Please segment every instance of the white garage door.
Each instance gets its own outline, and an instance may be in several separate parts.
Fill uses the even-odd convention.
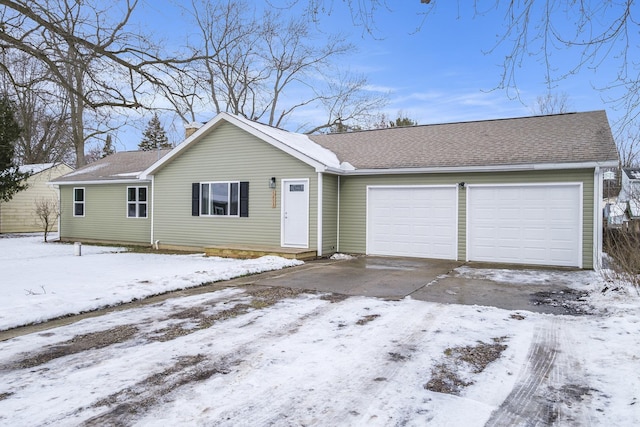
[[[556,185],[472,186],[467,187],[467,241],[468,259],[472,261],[483,261],[508,263],[581,267],[581,233],[582,189],[579,184],[562,184]]]
[[[457,259],[457,190],[455,186],[424,187],[418,186],[408,186],[404,187],[369,187],[367,202],[367,254],[450,259]]]

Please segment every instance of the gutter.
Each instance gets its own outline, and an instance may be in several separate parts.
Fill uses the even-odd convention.
[[[402,174],[421,174],[454,173],[491,172],[526,171],[549,170],[576,169],[585,169],[611,167],[617,167],[618,161],[610,160],[612,161],[596,162],[560,163],[540,164],[504,165],[476,166],[464,166],[460,167],[456,166],[416,168],[395,168],[363,169],[347,170],[329,167],[325,168],[324,172],[345,176],[377,175]]]
[[[147,182],[152,182],[148,179],[139,179],[135,178],[133,179],[127,179],[107,180],[69,181],[57,181],[47,182],[47,184],[56,186],[65,185],[91,185],[114,184],[137,184]]]

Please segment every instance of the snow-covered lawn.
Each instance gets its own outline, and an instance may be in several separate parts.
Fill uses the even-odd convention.
[[[179,298],[83,320],[73,324],[0,342],[0,425],[122,425],[163,426],[167,425],[276,426],[385,426],[582,425],[623,426],[640,425],[640,380],[638,373],[640,346],[640,314],[637,297],[625,289],[600,293],[601,283],[590,284],[595,314],[584,316],[557,316],[487,307],[437,304],[407,299],[396,301],[294,291],[281,288],[229,288],[211,293]],[[52,265],[45,262],[50,256],[31,257],[31,270],[43,277],[66,256],[63,252]],[[145,259],[150,273],[173,258]],[[178,270],[165,276],[166,282],[190,273]],[[114,265],[96,263],[96,274],[103,274]],[[124,278],[133,284],[149,279],[142,274]],[[69,286],[77,287],[76,275],[66,275]],[[127,254],[89,255],[98,258],[120,257]]]
[[[82,245],[81,256],[74,256],[74,246],[69,244],[43,243],[41,234],[29,236],[0,238],[0,293],[0,330],[131,301],[152,295],[246,275],[301,264],[301,262],[277,257],[264,257],[253,260],[236,260],[199,255],[166,255],[126,252],[124,248]]]

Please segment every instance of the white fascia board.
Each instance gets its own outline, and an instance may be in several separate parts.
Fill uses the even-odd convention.
[[[540,170],[584,169],[600,167],[616,167],[617,161],[609,161],[607,162],[591,162],[569,163],[533,164],[511,165],[474,166],[454,167],[407,168],[371,169],[367,169],[345,170],[333,168],[326,168],[324,172],[342,175],[378,175],[401,174],[424,174],[447,173],[493,172],[523,171]]]
[[[140,179],[148,179],[149,175],[152,175],[166,163],[170,161],[181,152],[185,150],[200,138],[219,125],[221,121],[226,121],[281,150],[314,168],[318,172],[322,172],[326,169],[326,165],[281,142],[251,125],[252,122],[243,120],[228,113],[222,112],[217,115],[176,147],[169,153],[160,159],[140,174]]]
[[[123,180],[119,179],[117,180],[99,180],[90,181],[92,180],[82,181],[72,181],[52,182],[48,182],[47,184],[59,186],[64,185],[90,185],[113,184],[134,184],[147,183],[152,182],[148,179],[131,179]]]

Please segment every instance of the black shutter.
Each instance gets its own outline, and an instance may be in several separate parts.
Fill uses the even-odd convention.
[[[192,216],[199,216],[200,193],[200,183],[192,183]]]
[[[240,182],[240,217],[248,217],[249,205],[249,182]]]

